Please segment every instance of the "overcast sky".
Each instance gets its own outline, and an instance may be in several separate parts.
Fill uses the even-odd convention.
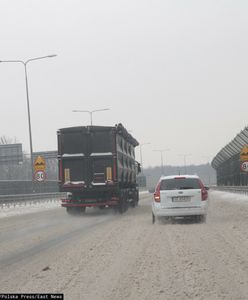
[[[112,126],[117,123],[122,123],[140,143],[151,143],[142,147],[143,162],[145,167],[160,165],[160,153],[152,150],[161,149],[171,149],[164,154],[165,164],[180,165],[184,164],[182,154],[190,154],[187,158],[187,164],[207,163],[248,124],[247,104],[248,86],[248,1],[243,0],[186,0],[151,0],[134,0],[48,1],[2,0],[0,16],[0,60],[24,60],[56,53],[58,57],[29,62],[28,71],[33,147],[33,151],[57,150],[56,132],[59,128],[91,124],[89,114],[85,113],[73,113],[72,110],[90,110],[106,108],[111,110],[93,114],[93,124]],[[29,153],[28,121],[24,69],[23,65],[16,63],[0,63],[0,95],[1,103],[0,136],[5,136],[23,143],[23,149]],[[137,147],[137,160],[140,153]]]

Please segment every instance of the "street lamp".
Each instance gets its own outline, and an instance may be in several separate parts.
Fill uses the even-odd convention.
[[[32,61],[37,60],[48,58],[51,58],[57,56],[56,54],[52,54],[54,55],[49,55],[40,57],[32,58],[25,61],[19,60],[0,60],[0,63],[19,63],[23,64],[25,72],[26,93],[27,101],[28,120],[29,130],[29,137],[30,147],[31,165],[31,173],[32,179],[30,180],[33,180],[33,174],[34,176],[33,167],[33,150],[32,139],[31,120],[30,112],[29,95],[28,87],[27,68],[27,64]]]
[[[154,150],[152,151],[159,152],[160,152],[161,156],[161,175],[165,174],[164,173],[164,168],[163,157],[163,153],[167,151],[170,151],[170,149],[156,149],[158,150]]]
[[[139,144],[140,148],[140,159],[141,171],[142,176],[143,174],[143,169],[142,154],[142,146],[150,144],[150,142],[146,142],[146,143]]]
[[[208,184],[210,187],[210,162],[211,156],[203,156],[201,157],[207,159],[207,163],[208,173],[207,171],[208,175]]]
[[[183,156],[184,160],[184,171],[186,175],[187,173],[186,160],[187,155],[188,156],[191,156],[193,154],[178,154],[179,156]]]
[[[208,164],[210,164],[210,160],[212,156],[203,155],[202,158],[206,159]]]
[[[106,109],[99,109],[90,111],[88,110],[74,110],[71,112],[85,112],[90,114],[91,125],[91,127],[93,123],[92,120],[92,114],[95,112],[103,111],[110,110],[109,108],[104,108]]]

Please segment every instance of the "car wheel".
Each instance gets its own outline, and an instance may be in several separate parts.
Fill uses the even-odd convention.
[[[205,223],[206,221],[206,215],[197,215],[199,216],[195,216],[197,222],[200,223]]]
[[[168,216],[164,217],[164,222],[167,223],[172,223],[173,222],[173,218]]]
[[[155,222],[155,216],[152,212],[152,224],[156,223]]]

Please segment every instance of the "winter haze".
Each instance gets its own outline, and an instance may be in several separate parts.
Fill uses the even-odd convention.
[[[93,124],[111,126],[117,123],[122,123],[140,143],[151,143],[142,147],[143,162],[145,167],[160,165],[160,153],[152,150],[159,149],[171,149],[165,153],[165,164],[179,165],[184,163],[182,154],[192,154],[187,157],[187,163],[200,164],[208,162],[247,125],[248,19],[248,1],[236,1],[200,0],[155,1],[116,0],[68,1],[33,1],[1,0],[0,32],[1,40],[0,60],[23,60],[57,53],[57,57],[33,61],[27,64],[31,115],[33,151],[57,150],[56,132],[59,128],[90,124],[90,116],[86,113],[73,113],[72,110],[90,110],[106,108],[111,110],[93,113]],[[23,150],[29,152],[28,124],[24,66],[17,63],[0,63],[0,97],[1,101],[0,136],[6,136],[23,144]],[[141,153],[137,147],[137,160]]]

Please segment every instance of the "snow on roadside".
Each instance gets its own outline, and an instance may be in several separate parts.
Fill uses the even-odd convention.
[[[33,213],[35,212],[48,210],[54,208],[60,207],[60,200],[55,200],[51,202],[41,202],[30,204],[24,205],[24,204],[8,207],[6,206],[2,208],[0,206],[0,218],[3,218],[13,216],[26,214]],[[145,194],[149,192],[147,191],[141,191],[138,193],[143,194]]]
[[[2,218],[19,215],[27,214],[36,212],[41,211],[49,210],[53,208],[56,208],[60,206],[60,201],[58,200],[53,200],[55,201],[44,202],[46,201],[36,203],[28,204],[24,205],[24,204],[13,206],[9,206],[11,207],[4,206],[2,209],[0,206],[0,218]]]
[[[211,190],[210,195],[212,194],[212,196],[217,197],[222,200],[230,202],[238,202],[247,203],[248,205],[248,195],[228,192],[220,191],[212,191]]]
[[[143,191],[139,191],[139,194],[148,194],[149,192],[145,190]]]

